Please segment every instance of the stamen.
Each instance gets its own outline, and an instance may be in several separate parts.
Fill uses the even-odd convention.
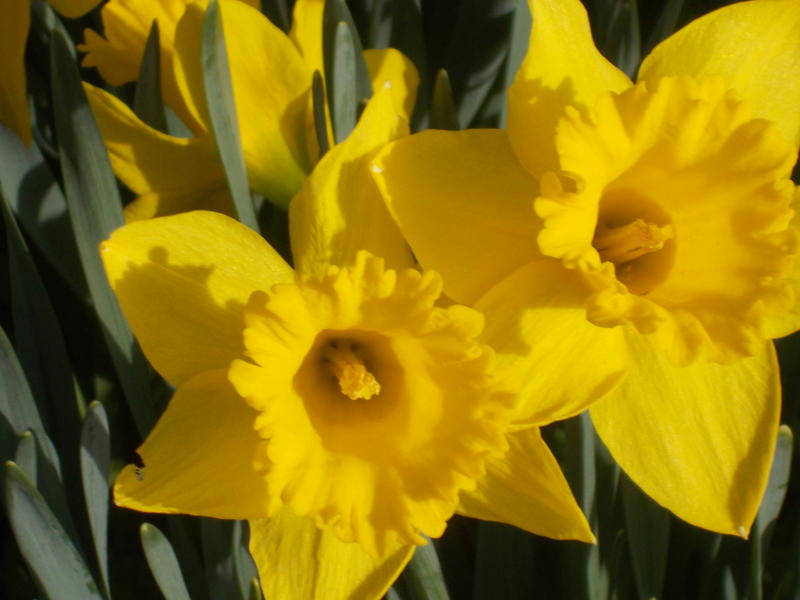
[[[612,262],[616,264],[624,264],[642,256],[662,249],[665,242],[674,237],[672,225],[659,226],[652,223],[648,223],[641,219],[636,220],[622,227],[611,227],[600,225],[595,234],[593,245],[599,253],[602,260]]]
[[[351,400],[368,400],[380,393],[381,387],[374,375],[370,373],[363,361],[355,352],[352,344],[345,341],[330,341],[325,347],[322,353],[322,358],[337,380],[341,393]]]

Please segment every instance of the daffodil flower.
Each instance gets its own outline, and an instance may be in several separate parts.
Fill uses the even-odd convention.
[[[220,7],[243,152],[251,188],[277,204],[287,206],[319,158],[311,108],[311,87],[313,71],[321,68],[322,2],[318,0],[301,0],[295,5],[292,35],[286,35],[257,10],[238,0],[221,0]],[[200,49],[205,3],[189,3],[174,29],[174,41],[163,38],[169,27],[162,28],[162,48],[165,56],[173,56],[168,70],[174,69],[173,83],[165,86],[170,104],[192,130],[193,138],[180,138],[167,135],[143,123],[121,100],[86,83],[87,93],[110,156],[115,174],[139,197],[125,209],[128,221],[182,212],[193,209],[209,209],[230,213],[231,205],[223,170],[210,132],[200,60]],[[408,110],[413,105],[418,77],[412,64],[396,49],[365,51],[365,56],[376,89],[391,80],[397,101]],[[86,58],[111,74],[127,73],[122,62],[111,62],[116,54],[101,53],[95,48]],[[140,27],[127,48],[131,56],[140,56],[144,30]],[[136,10],[145,10],[149,2],[136,3]],[[116,47],[128,38],[113,38]]]
[[[392,87],[378,90],[350,136],[324,156],[291,204],[290,225],[295,271],[259,235],[223,214],[199,211],[135,222],[116,231],[100,248],[111,284],[144,351],[156,369],[177,388],[168,408],[138,451],[145,467],[126,466],[113,488],[116,504],[142,511],[191,514],[250,521],[250,548],[267,598],[380,598],[426,536],[439,536],[453,512],[510,523],[545,536],[594,540],[558,466],[535,427],[509,429],[509,415],[514,402],[513,383],[495,377],[492,350],[477,340],[484,320],[476,310],[461,305],[438,306],[442,279],[432,270],[420,274],[369,173],[368,162],[384,143],[408,134],[407,121],[398,115]]]
[[[25,47],[30,26],[30,0],[3,0],[0,4],[0,122],[12,131],[28,146],[31,142],[31,129],[24,62]],[[54,9],[67,18],[78,18],[96,6],[101,0],[49,0]]]
[[[800,139],[800,2],[776,0],[734,4],[700,18],[657,46],[644,61],[635,85],[594,48],[585,11],[577,0],[530,0],[533,22],[528,52],[509,92],[507,131],[426,132],[391,144],[377,157],[373,169],[393,213],[422,265],[442,272],[445,294],[486,314],[487,326],[482,339],[498,351],[500,362],[527,380],[516,422],[542,423],[555,415],[566,419],[589,407],[596,430],[622,468],[651,497],[688,522],[717,532],[747,535],[765,487],[779,423],[780,387],[772,339],[798,329],[796,235],[791,204],[796,190],[790,178]]]

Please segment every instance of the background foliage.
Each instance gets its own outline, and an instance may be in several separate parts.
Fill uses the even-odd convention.
[[[29,150],[0,126],[0,187],[3,241],[0,249],[0,453],[6,462],[2,475],[1,563],[0,598],[100,598],[243,599],[260,597],[254,567],[246,551],[246,524],[187,517],[143,514],[116,508],[109,500],[109,483],[123,464],[135,461],[134,451],[172,393],[144,361],[105,281],[96,245],[122,222],[121,207],[132,195],[115,182],[80,86],[80,78],[102,85],[94,70],[77,70],[74,47],[86,26],[102,31],[98,9],[78,21],[62,21],[40,0],[34,0],[32,26],[26,56],[29,90],[34,109],[34,144]],[[646,498],[616,467],[584,416],[546,428],[545,434],[597,534],[598,546],[541,539],[505,525],[454,518],[444,537],[419,553],[388,596],[394,599],[450,598],[763,598],[800,599],[800,466],[790,433],[800,428],[800,341],[794,337],[779,341],[784,393],[783,427],[767,494],[749,541],[720,536],[685,525]],[[349,9],[364,47],[397,47],[414,60],[423,78],[413,128],[498,127],[504,122],[505,91],[525,50],[531,19],[524,2],[516,0],[337,0],[339,10]],[[713,0],[660,1],[586,0],[599,49],[629,74],[635,73],[641,56],[680,25],[725,3]],[[143,62],[141,82],[112,90],[148,119],[158,119],[157,48],[151,44]],[[258,220],[270,242],[288,256],[285,214],[265,202],[257,215],[239,215]],[[262,0],[262,10],[283,29],[290,27],[291,0]],[[225,79],[217,73],[220,110],[225,111]],[[353,77],[332,84],[356,85]],[[214,130],[225,141],[224,124]]]

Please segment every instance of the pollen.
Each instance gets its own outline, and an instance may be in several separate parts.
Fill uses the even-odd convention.
[[[327,343],[322,353],[322,362],[336,379],[342,395],[354,401],[361,400],[369,400],[380,393],[381,387],[374,375],[369,371],[364,361],[359,355],[356,347],[352,342],[345,340],[333,340]]]
[[[637,219],[626,225],[618,227],[599,226],[594,236],[593,245],[600,255],[602,260],[619,264],[627,263],[647,254],[659,251],[664,247],[664,243],[675,236],[671,225],[660,226],[647,222],[642,219]]]

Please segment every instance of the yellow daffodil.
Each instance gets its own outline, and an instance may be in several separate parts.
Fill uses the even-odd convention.
[[[286,35],[257,10],[238,0],[221,0],[220,5],[243,152],[251,188],[279,205],[287,205],[319,157],[311,110],[311,86],[314,69],[321,69],[322,0],[301,0],[295,4],[292,36]],[[128,221],[204,208],[230,213],[230,204],[224,172],[218,158],[207,115],[200,59],[200,44],[205,3],[173,3],[186,7],[176,26],[169,25],[161,29],[164,57],[173,57],[163,70],[174,74],[164,88],[169,104],[191,128],[194,138],[176,138],[153,129],[138,119],[127,106],[110,94],[87,84],[86,90],[107,147],[115,174],[140,197],[125,209]],[[397,50],[387,49],[364,52],[376,89],[391,80],[399,102],[411,111],[418,79],[414,66]],[[97,64],[111,77],[129,77],[132,70],[114,58],[120,53],[100,52],[95,44],[87,57],[88,64]],[[139,58],[146,34],[145,28],[129,26],[132,41],[120,34],[107,43],[116,48],[125,41],[124,52]],[[139,14],[124,21],[140,23],[144,17]],[[144,11],[151,2],[140,2],[134,8]],[[134,3],[129,3],[126,10],[133,11]],[[178,8],[170,4],[172,16]],[[165,37],[174,30],[173,38]]]
[[[28,110],[27,90],[24,63],[25,46],[30,26],[30,0],[0,0],[0,122],[12,131],[27,145],[31,144],[30,117]],[[67,18],[78,18],[96,6],[101,0],[49,0],[54,9]]]
[[[114,484],[115,502],[140,511],[193,514],[250,521],[250,544],[266,598],[379,599],[426,536],[439,536],[453,512],[511,523],[546,536],[592,541],[592,535],[537,427],[510,431],[508,419],[514,398],[507,383],[494,376],[492,350],[477,340],[484,322],[479,312],[461,305],[437,306],[442,281],[434,271],[419,272],[372,179],[367,165],[381,145],[408,133],[407,121],[397,114],[392,88],[384,88],[372,99],[351,136],[324,156],[289,207],[294,270],[256,233],[222,214],[199,211],[135,222],[116,231],[100,248],[108,276],[143,350],[156,369],[177,388],[168,408],[139,450],[145,467],[126,466]]]
[[[533,22],[528,53],[509,92],[507,131],[427,132],[387,146],[372,167],[392,211],[422,265],[442,272],[445,292],[456,301],[473,305],[487,316],[483,339],[498,351],[501,363],[527,376],[518,422],[539,423],[556,413],[563,418],[580,413],[603,392],[610,392],[590,408],[594,426],[621,467],[651,497],[690,523],[719,532],[747,535],[765,487],[779,423],[780,389],[774,347],[770,340],[798,329],[796,238],[790,205],[796,190],[790,179],[800,139],[800,3],[793,0],[768,0],[731,5],[698,19],[656,47],[643,62],[636,85],[601,56],[593,45],[586,13],[577,0],[530,0]]]

